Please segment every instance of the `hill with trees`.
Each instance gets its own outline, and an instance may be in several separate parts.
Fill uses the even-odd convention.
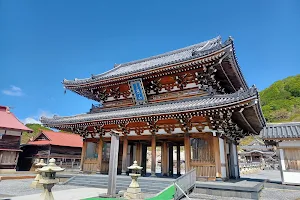
[[[268,122],[283,122],[300,121],[300,73],[299,75],[288,77],[282,80],[277,81],[267,88],[260,92],[261,103],[264,116]]]
[[[292,122],[300,121],[300,73],[299,75],[288,77],[282,80],[277,81],[267,88],[260,92],[260,97],[263,113],[267,123]],[[255,138],[260,139],[258,136],[248,136],[240,141],[240,145],[247,145],[252,142]]]
[[[50,129],[45,127],[40,124],[26,124],[27,127],[33,130],[33,133],[29,133],[25,132],[22,134],[21,140],[21,144],[24,144],[28,142],[30,138],[35,138],[41,131],[42,130],[52,130]]]

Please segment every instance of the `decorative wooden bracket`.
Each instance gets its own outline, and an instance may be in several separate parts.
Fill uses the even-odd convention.
[[[159,94],[159,90],[160,92],[162,88],[161,82],[160,84],[161,79],[156,79],[158,80],[153,80],[149,82],[146,86],[146,91],[148,95],[151,91],[153,91],[157,94]]]
[[[149,130],[152,135],[154,135],[158,132],[159,128],[159,126],[157,126],[155,121],[151,121],[147,122],[147,123],[149,127]]]
[[[118,127],[121,131],[123,135],[125,135],[129,134],[130,130],[127,128],[126,124],[122,123],[117,125],[119,126]]]
[[[120,88],[121,87],[117,87],[115,88],[111,88],[110,91],[110,95],[115,99],[119,99],[121,95]]]
[[[181,129],[184,133],[188,133],[191,129],[192,131],[192,123],[191,123],[189,118],[183,117],[184,118],[180,118],[179,121]]]
[[[102,137],[105,133],[105,129],[103,128],[103,124],[102,126],[94,126],[93,128],[94,130],[91,135],[92,135],[93,138],[96,134],[99,134],[100,137],[102,134]]]

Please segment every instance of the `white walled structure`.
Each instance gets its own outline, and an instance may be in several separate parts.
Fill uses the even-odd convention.
[[[300,122],[296,123],[287,123],[273,124],[269,124],[261,131],[261,135],[264,140],[268,143],[274,144],[276,142],[278,150],[279,148],[280,160],[280,165],[282,184],[300,185]]]

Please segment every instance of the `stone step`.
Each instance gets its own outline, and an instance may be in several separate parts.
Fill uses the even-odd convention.
[[[108,182],[108,178],[106,177],[90,177],[76,176],[75,179],[78,180],[82,181],[85,180],[93,180],[103,182]],[[166,180],[155,179],[151,180],[151,178],[150,178],[146,180],[144,179],[138,179],[140,183],[144,182],[148,182],[147,183],[151,182],[158,183],[156,182],[163,183],[167,183],[165,184],[171,183],[173,182],[172,178],[170,181]],[[131,182],[131,178],[129,177],[123,178],[119,178],[118,176],[117,181],[124,181]]]
[[[163,190],[161,188],[145,187],[141,187],[141,190],[145,193],[158,193]],[[107,185],[91,184],[77,183],[73,183],[69,185],[84,186],[100,188],[107,188]],[[116,188],[117,192],[123,190],[127,190],[128,186],[129,185],[125,186],[117,185]]]
[[[86,182],[71,182],[68,184],[73,185],[74,185],[78,183],[82,184],[83,185],[93,185],[95,187],[105,187],[105,189],[108,185],[108,183],[101,183],[89,181],[84,181]],[[139,184],[142,189],[145,188],[149,188],[161,190],[163,188],[165,188],[169,186],[169,185],[156,184],[151,186],[148,185],[150,184]],[[117,183],[117,186],[123,187],[127,187],[131,184],[129,183]]]

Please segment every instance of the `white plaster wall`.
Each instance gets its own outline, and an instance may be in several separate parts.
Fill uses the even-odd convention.
[[[296,147],[300,148],[300,140],[296,140],[292,141],[285,141],[279,142],[278,146],[281,147]]]
[[[226,172],[226,168],[225,164],[226,166],[225,153],[224,140],[221,138],[219,138],[219,146],[220,154],[221,170],[221,174],[222,178],[226,178],[227,176]]]
[[[299,184],[300,186],[300,171],[296,172],[290,172],[284,171],[283,174],[284,180],[283,184],[297,184],[297,185]]]
[[[22,132],[20,131],[18,131],[6,130],[6,133],[4,134],[8,135],[17,136],[21,136]]]

